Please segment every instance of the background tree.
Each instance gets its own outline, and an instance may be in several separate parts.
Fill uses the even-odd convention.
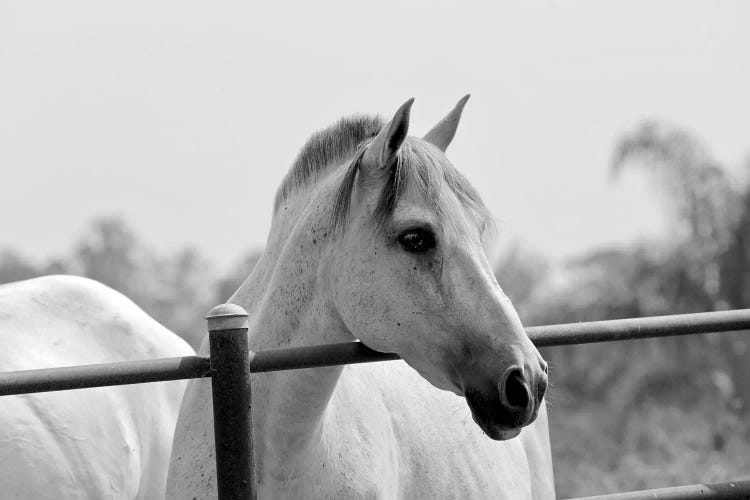
[[[660,122],[647,121],[623,137],[616,146],[612,164],[612,173],[617,174],[627,167],[640,166],[660,182],[661,191],[665,196],[673,220],[671,237],[675,243],[671,257],[679,259],[688,279],[702,290],[701,297],[693,296],[700,308],[704,310],[724,309],[728,305],[722,292],[720,257],[725,253],[731,244],[741,206],[742,193],[736,191],[726,172],[711,156],[706,146],[692,134],[678,127]]]
[[[0,283],[4,283],[18,281],[38,276],[40,271],[35,265],[12,249],[8,248],[0,249]]]
[[[670,206],[673,220],[672,242],[667,261],[669,273],[665,282],[669,302],[675,312],[692,311],[706,311],[747,307],[748,251],[747,242],[750,218],[749,206],[750,194],[747,183],[732,182],[727,172],[710,154],[707,147],[691,133],[672,125],[650,121],[642,124],[620,140],[616,148],[611,169],[616,173],[628,166],[643,166],[649,174],[661,181],[661,190]],[[746,342],[742,336],[724,336],[708,339],[707,351],[723,360],[736,390],[735,404],[746,413],[750,406],[750,366]]]
[[[153,267],[152,256],[137,240],[132,230],[122,219],[115,217],[101,217],[93,221],[86,233],[76,246],[73,258],[76,273],[101,282],[119,291],[137,302],[141,302],[140,298],[149,294],[148,272]]]
[[[0,250],[0,284],[48,274],[68,273],[89,277],[120,291],[169,329],[186,339],[196,350],[205,334],[205,322],[203,315],[215,305],[224,302],[247,276],[260,255],[259,251],[248,252],[224,275],[216,280],[214,265],[201,255],[197,248],[185,247],[172,254],[159,255],[140,239],[133,229],[121,217],[108,216],[94,219],[76,244],[69,257],[53,259],[44,264],[37,264],[11,249]]]

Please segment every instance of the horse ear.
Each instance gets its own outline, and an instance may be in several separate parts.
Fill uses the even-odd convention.
[[[467,93],[448,114],[425,135],[423,139],[433,144],[445,152],[454,137],[464,107],[470,96]]]
[[[362,158],[360,169],[364,170],[363,174],[372,174],[392,167],[395,163],[398,152],[407,135],[409,123],[410,109],[415,98],[411,98],[403,104],[396,112],[393,118],[378,134],[368,146]]]

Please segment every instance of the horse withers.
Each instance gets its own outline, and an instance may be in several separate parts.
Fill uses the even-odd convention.
[[[251,274],[230,300],[250,312],[250,349],[258,350],[359,340],[375,350],[398,353],[404,361],[253,374],[253,408],[258,498],[428,498],[555,498],[544,395],[547,382],[547,366],[526,335],[517,314],[497,282],[483,252],[481,237],[491,219],[477,192],[443,154],[453,138],[466,98],[422,138],[407,137],[411,100],[401,106],[389,123],[372,116],[349,117],[310,137],[278,190],[267,247]],[[210,380],[190,380],[178,418],[168,482],[168,498],[216,498]],[[205,340],[199,354],[209,353]]]

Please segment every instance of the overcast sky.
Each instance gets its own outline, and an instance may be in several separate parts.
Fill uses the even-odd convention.
[[[717,160],[736,168],[750,154],[750,2],[629,1],[503,2],[389,1],[359,2],[266,2],[0,1],[0,243],[40,259],[67,250],[95,214],[122,214],[153,247],[166,252],[193,243],[215,261],[230,262],[245,249],[262,246],[269,230],[274,190],[309,133],[355,111],[391,115],[406,98],[415,97],[410,133],[421,136],[466,93],[473,94],[448,157],[477,186],[498,221],[502,242],[518,241],[553,258],[660,233],[664,225],[663,207],[643,176],[634,173],[614,182],[607,167],[616,138],[646,118],[663,118],[692,130],[709,144]]]

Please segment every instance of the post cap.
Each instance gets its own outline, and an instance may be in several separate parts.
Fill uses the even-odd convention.
[[[216,306],[211,310],[205,318],[208,322],[208,331],[248,328],[248,314],[244,308],[238,305],[227,303]]]

